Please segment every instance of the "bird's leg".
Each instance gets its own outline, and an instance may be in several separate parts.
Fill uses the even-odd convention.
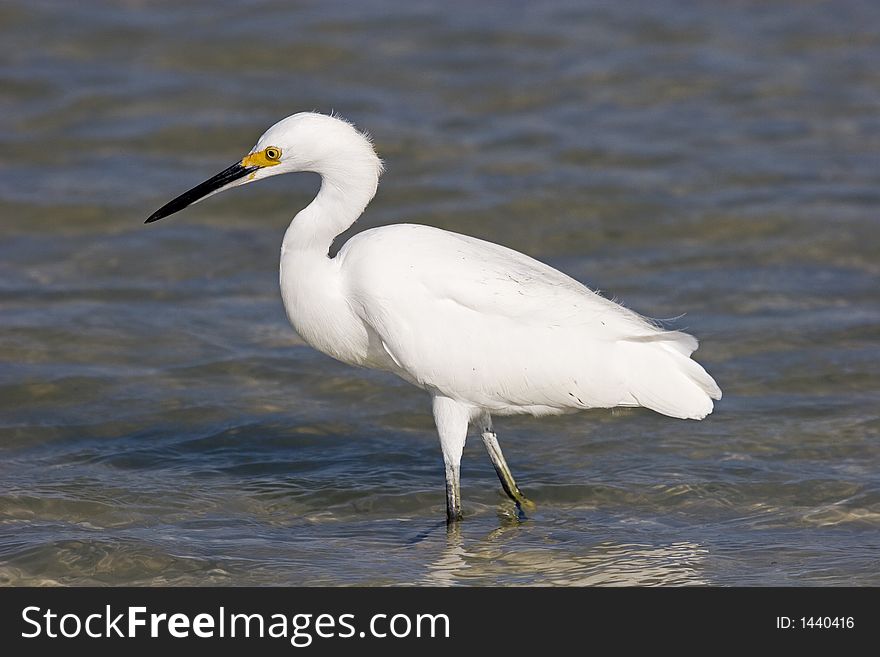
[[[515,502],[520,511],[528,510],[533,512],[537,507],[532,501],[525,497],[518,487],[505,460],[492,425],[490,413],[483,413],[480,418],[482,437],[483,441],[505,493]]]
[[[460,489],[460,468],[459,464],[452,464],[448,462],[445,465],[446,479],[447,524],[456,522],[462,519],[462,515]]]
[[[465,443],[470,413],[468,408],[459,402],[446,397],[437,396],[433,397],[433,413],[439,436],[445,465],[447,506],[447,523],[453,523],[461,520],[462,516],[460,488],[460,462]]]

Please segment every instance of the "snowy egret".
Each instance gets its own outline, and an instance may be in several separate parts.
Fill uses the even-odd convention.
[[[357,220],[376,193],[383,166],[368,137],[340,117],[299,112],[271,126],[243,159],[163,206],[146,220],[149,224],[220,191],[282,173],[310,171],[322,178],[319,194],[290,222],[281,247],[280,286],[286,313],[295,330],[310,346],[346,364],[387,370],[430,393],[433,411],[445,464],[448,522],[462,518],[458,470],[469,425],[475,422],[506,494],[522,509],[533,506],[516,485],[499,445],[490,416],[516,414],[548,415],[597,408],[644,407],[679,419],[703,419],[722,394],[712,377],[690,357],[698,341],[684,332],[665,330],[545,264],[501,245],[423,225],[399,224],[370,229],[349,239],[335,257],[328,256],[332,241]]]

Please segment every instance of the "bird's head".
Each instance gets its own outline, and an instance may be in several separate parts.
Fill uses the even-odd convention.
[[[308,112],[292,115],[278,122],[266,131],[247,155],[226,169],[167,203],[148,218],[145,223],[155,222],[219,192],[264,178],[284,173],[308,171],[344,179],[357,172],[366,172],[368,177],[375,176],[376,182],[382,171],[382,163],[376,154],[368,137],[357,130],[353,125],[338,117]]]

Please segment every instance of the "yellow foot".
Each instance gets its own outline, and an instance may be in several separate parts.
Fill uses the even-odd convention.
[[[523,511],[533,512],[537,510],[537,505],[523,495],[517,490],[515,498],[515,501],[518,507]]]

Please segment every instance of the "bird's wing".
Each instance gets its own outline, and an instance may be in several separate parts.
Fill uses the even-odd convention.
[[[339,254],[355,312],[377,333],[389,354],[411,379],[428,388],[501,412],[519,409],[548,412],[577,408],[645,405],[632,381],[640,363],[629,362],[676,356],[700,368],[686,357],[698,346],[696,340],[685,333],[664,331],[630,310],[602,297],[568,276],[521,253],[485,241],[424,226],[400,225],[367,231],[351,239]],[[676,409],[661,400],[652,405],[671,415]],[[689,367],[676,363],[676,370]]]

